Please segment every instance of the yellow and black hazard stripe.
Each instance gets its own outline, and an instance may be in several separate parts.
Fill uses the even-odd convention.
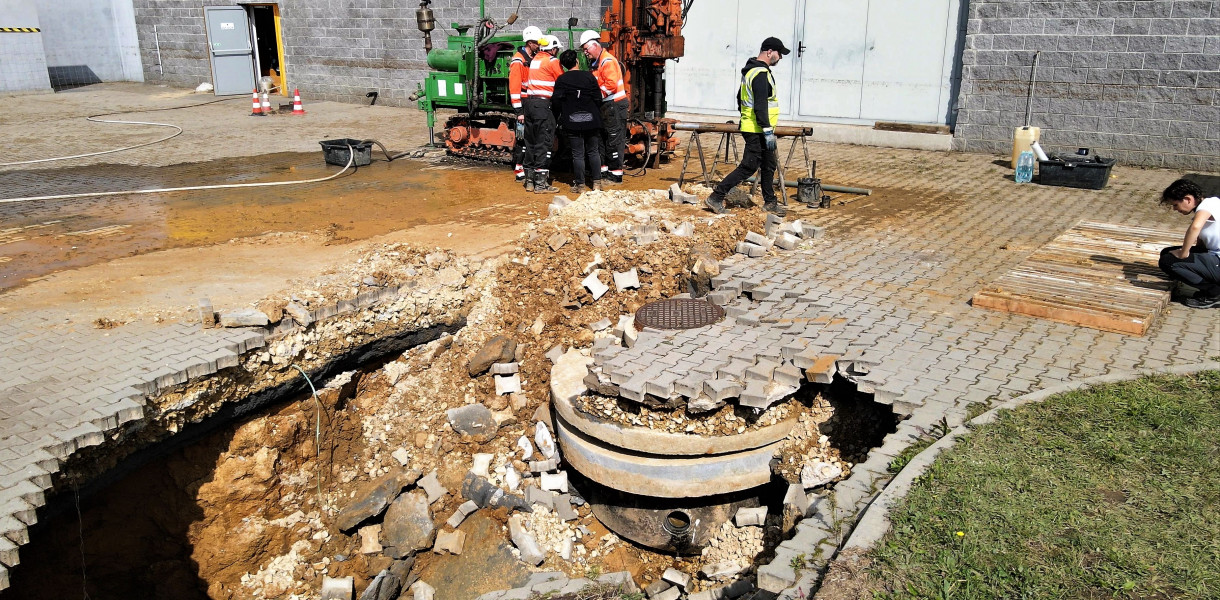
[[[0,33],[36,33],[40,32],[40,28],[20,27],[0,27]]]

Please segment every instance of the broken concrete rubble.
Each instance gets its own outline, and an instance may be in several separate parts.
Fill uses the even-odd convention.
[[[448,553],[455,555],[460,555],[463,550],[466,537],[465,533],[459,530],[442,531],[437,534],[432,551],[437,554]]]
[[[471,500],[468,500],[459,506],[446,522],[448,526],[455,529],[471,514],[480,508],[478,504]]]
[[[449,409],[446,413],[449,422],[453,429],[460,434],[476,437],[487,437],[493,435],[497,431],[498,427],[490,410],[481,404],[470,404],[459,408]]]
[[[412,600],[435,600],[435,588],[421,580],[416,582],[409,587],[412,594]]]
[[[324,576],[322,582],[320,593],[320,600],[351,600],[354,590],[354,577],[332,578],[328,576]]]
[[[543,562],[545,556],[533,535],[528,532],[523,523],[522,515],[513,515],[509,520],[510,538],[519,551],[521,560],[526,563],[537,566]]]
[[[353,501],[340,511],[334,520],[339,531],[349,531],[367,519],[380,515],[400,493],[404,488],[415,483],[422,476],[417,470],[409,471],[394,471],[368,483],[357,491]]]
[[[734,522],[737,527],[756,526],[760,526],[764,525],[767,512],[767,508],[763,506],[761,507],[742,507],[738,509],[734,516]]]
[[[513,340],[505,336],[499,335],[491,338],[470,358],[468,365],[468,372],[472,378],[484,373],[495,363],[514,362],[517,343]]]
[[[268,325],[270,321],[266,314],[256,309],[249,309],[222,310],[219,314],[219,325],[226,328],[241,327],[263,327]]]
[[[601,298],[610,288],[600,280],[599,276],[600,270],[595,270],[587,277],[582,281],[582,285],[587,288],[592,295],[595,301]]]
[[[435,529],[429,510],[427,496],[423,491],[416,490],[399,496],[386,512],[380,539],[386,555],[396,559],[410,556],[431,546]]]
[[[432,504],[447,494],[448,490],[439,483],[437,476],[437,471],[434,470],[418,481],[418,485],[427,495],[428,504]]]

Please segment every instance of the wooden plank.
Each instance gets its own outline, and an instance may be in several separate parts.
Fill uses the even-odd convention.
[[[1083,221],[1035,251],[1018,265],[976,293],[971,301],[974,306],[1010,312],[1125,334],[1143,335],[1169,302],[1169,283],[1157,266],[1161,249],[1179,242],[1180,233],[1161,229],[1087,221]]]

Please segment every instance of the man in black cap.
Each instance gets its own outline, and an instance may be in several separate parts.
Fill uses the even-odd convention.
[[[745,151],[741,163],[717,186],[705,202],[710,209],[717,213],[725,212],[725,195],[761,167],[760,179],[765,210],[781,215],[785,212],[779,205],[773,185],[773,179],[777,164],[777,143],[774,130],[780,112],[774,79],[770,68],[778,63],[781,58],[790,52],[777,37],[768,37],[763,42],[758,56],[749,60],[742,69],[742,77],[738,97],[738,104],[741,115],[740,130],[745,140]]]

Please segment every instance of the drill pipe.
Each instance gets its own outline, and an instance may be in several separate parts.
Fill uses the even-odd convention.
[[[739,126],[734,123],[677,123],[672,127],[677,130],[697,132],[698,133],[735,133],[739,132]],[[812,135],[812,127],[778,126],[774,128],[774,132],[777,137],[802,136],[807,136]]]

